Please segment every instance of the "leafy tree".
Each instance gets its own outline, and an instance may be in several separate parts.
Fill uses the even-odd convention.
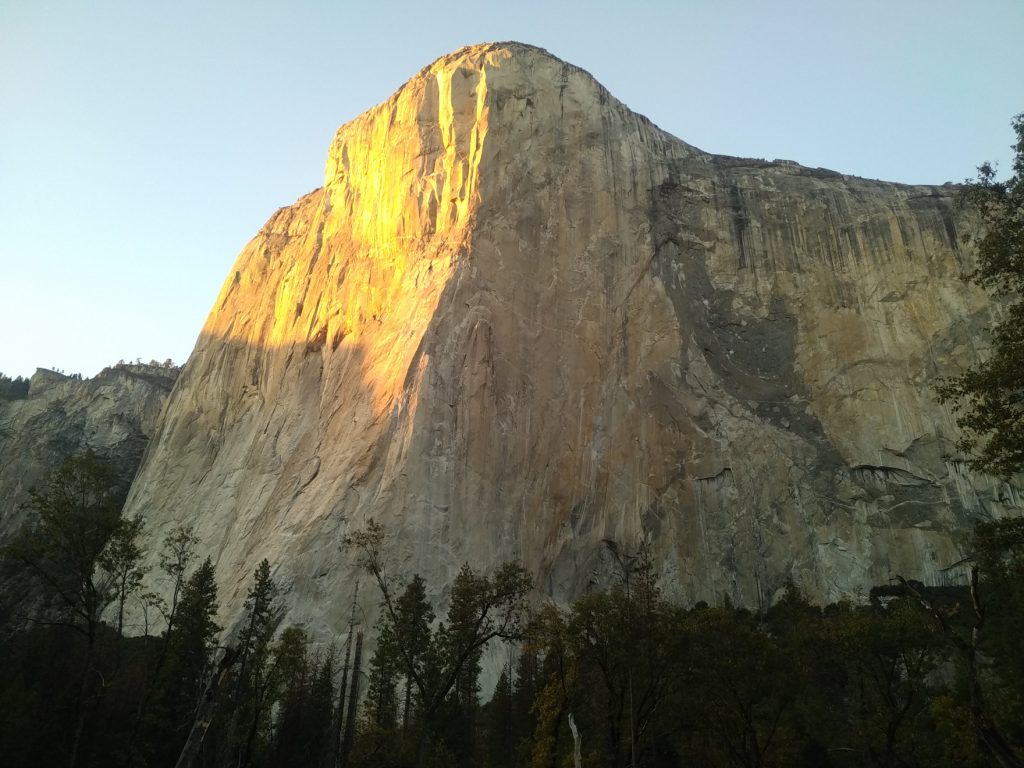
[[[1021,384],[1021,372],[1024,368],[1024,148],[1024,112],[1011,121],[1016,138],[1011,177],[1001,183],[989,162],[979,167],[978,177],[963,193],[963,202],[977,213],[984,231],[978,243],[978,264],[973,280],[1007,302],[1004,318],[993,327],[990,357],[959,376],[942,382],[938,389],[941,401],[951,402],[965,435],[959,447],[972,454],[971,468],[1007,478],[1024,469],[1024,389]],[[971,572],[970,605],[966,622],[957,620],[910,585],[905,585],[935,619],[955,652],[965,679],[967,707],[976,737],[994,759],[1004,765],[1024,765],[1024,734],[1019,725],[1024,714],[1021,692],[1024,680],[1018,652],[1006,652],[1006,639],[1015,646],[1024,627],[1019,618],[1024,607],[1024,574],[1021,567],[1024,536],[1020,519],[978,525],[975,538],[976,550]],[[994,676],[980,660],[981,656],[992,658],[1000,673]]]
[[[839,612],[831,622],[832,638],[840,650],[847,675],[844,699],[849,704],[848,713],[852,741],[846,744],[879,768],[909,765],[920,750],[916,726],[927,703],[927,679],[936,667],[934,631],[928,619],[904,600],[896,600],[884,608],[879,603]]]
[[[526,652],[541,659],[541,669],[537,675],[535,686],[537,691],[532,708],[536,722],[531,754],[531,767],[536,768],[556,768],[560,763],[568,717],[579,679],[578,661],[572,650],[572,639],[569,631],[567,613],[551,605],[547,605],[531,621],[526,633]]]
[[[186,581],[189,567],[195,557],[195,549],[199,539],[190,525],[181,524],[173,527],[164,538],[163,547],[159,556],[160,568],[164,575],[164,579],[169,585],[170,603],[166,604],[158,601],[154,604],[160,609],[168,629],[174,628],[180,596]]]
[[[770,765],[793,765],[797,760],[793,741],[792,718],[800,689],[782,648],[750,613],[727,606],[694,611],[689,618],[690,644],[685,679],[688,686],[701,692],[700,698],[690,698],[685,717],[696,725],[697,742],[690,744],[712,756],[712,762],[752,768]]]
[[[989,691],[995,718],[1000,724],[1008,740],[1015,744],[1019,755],[1024,756],[1024,656],[1020,651],[1021,639],[1024,635],[1024,517],[978,524],[974,537],[976,558],[980,576],[979,599],[984,613],[983,636],[980,640],[982,652],[990,662],[982,673]]]
[[[536,729],[537,721],[533,703],[538,699],[542,682],[540,660],[537,653],[530,647],[529,637],[531,633],[528,629],[516,661],[513,681],[512,700],[512,730],[515,737],[515,745],[519,764],[524,764],[528,761],[531,747],[530,740]]]
[[[438,675],[437,640],[433,627],[435,614],[426,597],[426,584],[419,575],[414,575],[394,602],[394,613],[384,611],[377,622],[378,640],[377,647],[371,659],[367,700],[368,714],[374,726],[383,733],[391,732],[400,724],[400,735],[403,740],[408,736],[410,729],[418,725],[422,714],[422,700],[419,694],[420,688],[429,689],[436,684]],[[392,751],[402,746],[392,742]]]
[[[116,596],[115,579],[101,568],[101,556],[109,541],[121,525],[121,499],[116,489],[112,467],[93,454],[68,458],[49,477],[44,491],[32,490],[27,506],[30,516],[26,529],[13,545],[5,549],[6,555],[24,564],[56,600],[61,620],[89,638],[94,638],[102,614]]]
[[[140,514],[133,517],[120,518],[118,524],[100,555],[98,564],[112,581],[113,600],[117,607],[117,634],[119,638],[123,637],[125,611],[129,598],[141,592],[143,580],[148,569],[141,565],[145,550],[142,540],[144,522]]]
[[[112,467],[92,453],[67,459],[49,477],[44,491],[32,490],[28,506],[30,523],[13,545],[5,549],[5,554],[26,566],[56,602],[55,622],[70,627],[84,638],[85,648],[75,709],[77,713],[69,760],[72,768],[77,762],[89,711],[97,705],[105,687],[96,680],[96,649],[102,614],[119,594],[117,575],[103,569],[102,564],[114,565],[117,558],[103,555],[108,543],[119,530],[125,532],[121,518],[121,501]],[[134,566],[125,560],[125,569],[132,573]]]
[[[389,645],[401,674],[409,683],[410,697],[414,699],[419,720],[416,750],[416,766],[424,765],[428,747],[442,747],[440,714],[448,708],[465,713],[465,705],[476,697],[476,674],[482,649],[494,639],[514,640],[521,637],[527,614],[526,597],[531,587],[531,578],[520,565],[511,563],[500,566],[491,577],[478,575],[466,564],[452,585],[451,603],[446,622],[431,631],[433,612],[426,600],[424,581],[415,575],[400,596],[396,596],[394,586],[387,574],[383,552],[384,530],[372,521],[367,528],[346,538],[345,546],[355,551],[358,563],[374,577],[382,594],[382,639]]]
[[[840,646],[830,632],[831,626],[849,606],[845,604],[829,606],[827,614],[807,600],[792,578],[786,582],[781,598],[771,606],[761,621],[763,626],[780,650],[789,676],[790,688],[796,692],[788,716],[790,720],[790,755],[797,755],[795,765],[818,768],[844,764],[830,753],[830,745],[841,755],[855,755],[862,763],[864,754],[853,750],[845,740],[851,729],[848,663],[847,649]]]
[[[943,382],[938,389],[941,401],[952,402],[960,426],[967,432],[961,443],[962,449],[973,454],[971,465],[974,469],[1005,477],[1024,469],[1024,389],[1021,384],[1021,372],[1024,368],[1024,260],[1024,117],[1023,113],[1014,118],[1012,125],[1016,135],[1013,175],[1005,182],[996,181],[996,170],[988,162],[980,166],[978,177],[963,193],[962,201],[978,213],[984,232],[978,244],[978,267],[972,277],[975,282],[1009,301],[1004,319],[993,328],[991,356],[961,375]]]
[[[398,713],[396,687],[398,683],[400,663],[396,650],[397,642],[393,637],[390,619],[383,615],[377,624],[378,638],[378,645],[370,661],[366,706],[367,717],[376,728],[385,731],[393,729],[397,723]]]
[[[569,621],[569,628],[573,651],[580,662],[581,674],[591,681],[589,700],[596,703],[598,690],[603,698],[603,707],[592,734],[601,734],[605,740],[606,760],[609,766],[637,766],[647,763],[658,742],[654,717],[669,693],[671,681],[677,677],[684,654],[681,645],[685,639],[675,610],[652,593],[642,597],[636,591],[627,593],[625,589],[618,588],[608,592],[588,595],[574,602]]]
[[[1024,760],[1019,753],[1019,745],[1014,745],[1003,729],[999,717],[993,710],[990,687],[986,682],[986,666],[984,658],[989,622],[989,607],[984,603],[980,568],[976,565],[971,568],[968,606],[964,606],[961,600],[945,601],[938,599],[920,584],[899,579],[901,586],[934,620],[951,654],[950,659],[962,680],[962,703],[967,712],[977,741],[996,764],[1008,768],[1024,768]]]
[[[170,636],[169,653],[176,667],[176,685],[193,700],[199,693],[220,629],[215,620],[218,608],[215,572],[211,560],[208,556],[187,582],[183,588],[174,628]]]
[[[159,558],[160,568],[170,585],[170,603],[165,602],[158,594],[146,592],[141,596],[145,620],[144,632],[148,637],[150,624],[149,611],[154,608],[160,612],[165,622],[165,630],[150,664],[142,695],[138,703],[127,751],[131,754],[136,747],[137,739],[145,721],[149,719],[150,741],[161,741],[163,753],[177,752],[168,748],[164,744],[168,738],[176,738],[177,731],[188,730],[188,723],[168,725],[168,720],[173,719],[178,711],[168,697],[163,685],[167,678],[166,664],[177,660],[172,654],[172,643],[178,643],[177,617],[181,595],[186,586],[187,568],[194,558],[195,545],[199,542],[191,527],[182,524],[175,527],[165,536]],[[192,576],[199,581],[194,585],[191,600],[198,600],[197,593],[202,593],[209,602],[208,610],[211,617],[216,611],[216,588],[211,561]],[[149,709],[155,696],[160,699],[155,716]],[[175,695],[192,689],[179,687],[174,690]],[[214,634],[220,630],[214,625]]]
[[[672,734],[679,729],[678,718],[661,715],[672,710],[671,699],[685,670],[689,639],[682,611],[661,598],[648,552],[642,550],[635,556],[622,556],[616,546],[606,542],[621,567],[621,583],[607,591],[590,593],[576,600],[567,612],[548,607],[538,615],[531,629],[527,653],[523,655],[517,686],[536,689],[534,714],[537,728],[533,746],[534,766],[558,765],[579,736],[586,761],[599,760],[610,767],[654,765],[671,752]],[[570,714],[577,727],[572,733]]]

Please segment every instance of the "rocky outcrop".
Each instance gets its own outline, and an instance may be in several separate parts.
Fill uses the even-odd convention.
[[[136,473],[149,438],[154,434],[162,406],[173,385],[178,368],[147,365],[122,364],[106,369],[94,378],[84,379],[41,368],[31,378],[28,396],[22,399],[0,400],[0,543],[6,543],[20,527],[24,518],[23,504],[28,501],[31,488],[44,488],[47,476],[69,456],[92,452],[111,462],[125,493]]]
[[[466,48],[427,67],[387,101],[339,129],[329,152],[324,186],[275,214],[238,257],[186,366],[129,499],[129,511],[147,514],[156,534],[180,520],[192,521],[219,570],[223,618],[238,615],[253,567],[265,556],[288,591],[289,619],[324,631],[344,624],[357,572],[339,545],[344,534],[374,517],[391,532],[390,553],[397,567],[442,586],[464,560],[482,568],[517,557],[536,573],[541,592],[562,600],[610,579],[617,557],[648,544],[668,593],[686,601],[731,599],[763,606],[790,576],[820,601],[851,595],[898,574],[930,581],[945,580],[973,520],[1021,507],[1016,488],[968,474],[954,448],[957,432],[949,411],[936,404],[930,382],[971,362],[996,309],[965,278],[973,260],[951,189],[870,181],[797,165],[709,155],[667,134],[617,101],[587,73],[528,45],[496,44]]]

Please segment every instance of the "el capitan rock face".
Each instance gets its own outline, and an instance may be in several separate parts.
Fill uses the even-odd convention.
[[[667,592],[684,601],[732,599],[750,605],[765,604],[790,575],[817,600],[836,599],[899,575],[937,581],[958,557],[964,534],[978,515],[999,515],[1022,503],[1012,487],[967,474],[954,448],[957,433],[949,411],[937,405],[929,382],[975,360],[977,342],[996,310],[964,277],[972,265],[950,189],[869,181],[799,166],[709,155],[667,134],[620,103],[585,72],[528,45],[496,44],[466,48],[427,67],[386,102],[340,128],[329,152],[324,186],[275,214],[237,259],[171,398],[129,500],[128,512],[145,514],[157,535],[178,520],[192,522],[216,563],[225,618],[239,614],[252,569],[266,556],[288,592],[289,618],[323,631],[344,625],[357,572],[339,546],[342,536],[374,517],[390,531],[392,562],[436,586],[446,583],[464,560],[483,568],[516,557],[535,572],[541,592],[562,600],[608,580],[615,568],[611,548],[631,553],[648,541]]]

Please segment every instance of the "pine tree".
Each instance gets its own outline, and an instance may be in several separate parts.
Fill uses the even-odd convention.
[[[217,609],[217,590],[214,568],[211,560],[208,556],[185,584],[178,609],[175,626],[171,636],[169,651],[176,670],[176,684],[193,704],[201,691],[210,666],[210,661],[220,629],[215,620]]]
[[[466,565],[453,585],[448,622],[431,631],[434,613],[426,599],[425,583],[417,574],[397,599],[393,593],[393,586],[386,576],[383,553],[384,530],[372,522],[367,528],[346,538],[345,546],[356,551],[359,564],[375,577],[382,596],[382,643],[391,647],[391,654],[409,686],[410,700],[414,698],[419,718],[415,765],[422,766],[432,740],[435,746],[441,719],[438,714],[450,703],[475,701],[480,654],[485,646],[493,639],[517,639],[521,636],[527,612],[526,597],[532,586],[529,575],[519,564],[509,563],[499,567],[492,577],[478,576]],[[462,735],[472,746],[473,736],[463,730]]]
[[[378,632],[378,644],[370,660],[366,703],[367,715],[376,728],[387,731],[396,727],[398,710],[397,705],[396,688],[399,671],[399,665],[394,648],[395,644],[389,622],[382,617],[377,626]]]
[[[274,636],[279,622],[274,606],[278,589],[271,576],[269,563],[265,558],[255,570],[253,581],[245,602],[246,618],[238,637],[232,681],[229,686],[231,690],[223,716],[228,722],[215,729],[214,738],[221,737],[222,763],[246,767],[252,764],[256,750],[266,736],[269,728],[270,703],[268,699],[271,683],[270,667]]]
[[[486,742],[484,752],[484,763],[495,768],[513,768],[516,764],[516,750],[518,743],[518,734],[516,730],[515,705],[511,675],[511,664],[506,664],[500,674],[492,697],[484,709],[484,718],[486,725]]]
[[[183,586],[177,608],[175,622],[167,634],[166,659],[157,678],[154,711],[150,718],[149,738],[155,763],[173,765],[173,760],[178,754],[191,728],[199,699],[211,669],[211,660],[220,629],[215,621],[217,609],[217,589],[212,561],[208,557]]]
[[[308,651],[308,640],[304,631],[299,627],[289,627],[284,629],[274,646],[268,671],[264,696],[268,710],[277,704],[277,710],[270,747],[268,751],[271,763],[276,766],[296,766],[308,764],[306,750],[310,747],[307,720],[312,673]]]

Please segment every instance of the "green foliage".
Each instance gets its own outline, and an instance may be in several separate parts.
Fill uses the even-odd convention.
[[[217,589],[212,561],[208,557],[192,575],[184,586],[173,629],[169,634],[168,644],[169,668],[166,678],[171,688],[181,695],[183,702],[194,704],[200,693],[220,629],[215,620],[217,609]]]
[[[530,756],[530,765],[536,768],[559,765],[566,734],[569,709],[576,694],[579,677],[578,661],[572,649],[573,643],[566,613],[551,605],[547,605],[535,616],[526,633],[528,652],[540,661],[541,668],[537,674],[534,686],[537,690],[532,708],[536,723]]]
[[[980,524],[975,532],[975,550],[980,576],[978,591],[983,614],[983,622],[978,630],[980,647],[984,660],[981,671],[982,682],[993,711],[993,718],[1009,741],[1024,755],[1024,657],[1021,653],[1021,639],[1024,635],[1024,519],[1017,518]]]
[[[35,628],[3,637],[0,652],[8,662],[0,674],[0,751],[7,766],[79,764],[172,767],[203,711],[213,714],[197,753],[208,768],[255,766],[326,768],[415,765],[561,768],[574,763],[570,717],[579,735],[583,765],[613,768],[710,767],[920,768],[1018,766],[1024,743],[1024,664],[1018,651],[1024,613],[1024,522],[1013,520],[979,525],[973,546],[978,579],[973,588],[929,588],[911,582],[877,588],[867,604],[811,605],[791,581],[771,608],[761,615],[733,606],[682,608],[663,598],[645,556],[625,560],[620,585],[583,596],[564,609],[547,604],[527,622],[525,599],[530,583],[519,566],[507,566],[486,577],[464,566],[447,587],[447,609],[438,618],[427,598],[427,584],[417,576],[384,593],[366,701],[356,729],[347,730],[359,697],[345,682],[361,680],[361,634],[356,632],[355,657],[318,649],[301,626],[280,628],[278,591],[266,561],[253,573],[244,619],[232,637],[234,663],[214,669],[217,593],[212,561],[192,569],[194,537],[184,528],[167,537],[162,559],[169,590],[180,577],[179,595],[162,608],[170,621],[162,638],[125,638],[100,621],[90,647],[79,626]],[[511,643],[490,702],[480,705],[483,650],[497,638]],[[131,534],[118,549],[100,548],[97,573],[131,573],[113,564],[132,561]],[[100,686],[80,687],[84,668],[105,682]]]
[[[963,192],[963,202],[978,213],[984,232],[978,244],[978,267],[972,279],[1009,302],[1004,319],[992,329],[992,348],[988,358],[957,377],[944,381],[938,389],[941,400],[952,403],[958,415],[958,423],[966,432],[960,448],[972,454],[971,468],[1005,477],[1024,469],[1024,395],[1020,374],[1024,367],[1024,259],[1024,117],[1024,112],[1012,120],[1016,138],[1012,176],[1005,182],[996,181],[994,169],[987,163],[980,166],[978,178]]]
[[[398,709],[397,686],[399,682],[400,662],[396,651],[397,643],[390,628],[390,622],[383,618],[377,623],[378,639],[377,648],[370,660],[366,706],[366,714],[372,726],[382,731],[388,731],[394,728],[398,721]]]
[[[272,579],[269,563],[265,558],[257,567],[245,602],[246,618],[237,642],[237,664],[229,688],[231,692],[227,702],[227,710],[214,730],[222,740],[220,748],[221,761],[246,766],[253,764],[255,755],[264,749],[269,738],[271,723],[271,709],[276,699],[277,663],[289,656],[282,654],[282,648],[274,646],[274,637],[279,624],[274,604],[279,589]]]
[[[58,614],[77,630],[87,635],[94,633],[102,613],[117,596],[117,576],[102,568],[103,563],[114,565],[112,554],[101,560],[108,543],[117,532],[122,543],[128,532],[121,518],[121,502],[111,466],[92,453],[67,459],[49,476],[45,489],[31,491],[27,509],[29,516],[26,527],[13,544],[4,550],[4,555],[21,563],[29,569],[50,596],[56,600]]]
[[[213,563],[208,557],[182,585],[180,600],[175,600],[176,608],[173,620],[165,633],[159,653],[153,665],[152,696],[145,697],[142,709],[146,719],[145,748],[150,765],[172,765],[188,734],[199,699],[209,672],[219,628],[215,621],[217,606],[217,590]],[[168,564],[167,556],[174,548],[169,546],[165,551],[164,564]]]
[[[129,599],[142,591],[143,582],[148,570],[141,564],[146,553],[142,542],[144,525],[141,515],[120,519],[98,559],[99,568],[110,578],[113,600],[117,606],[117,635],[123,635],[125,613]]]
[[[28,396],[30,381],[29,379],[18,376],[14,378],[9,377],[0,372],[0,401],[24,399]]]
[[[492,698],[484,709],[482,720],[486,735],[484,741],[484,762],[492,768],[514,768],[517,764],[517,751],[519,736],[516,719],[515,700],[510,665],[505,665],[500,674]]]
[[[791,721],[799,678],[794,676],[795,668],[788,664],[782,648],[764,629],[752,614],[725,608],[710,608],[693,613],[689,618],[692,651],[690,672],[692,683],[703,691],[700,709],[690,715],[703,726],[697,743],[720,760],[739,766],[784,765],[794,762],[795,747]]]
[[[870,758],[873,765],[906,765],[921,750],[914,724],[920,721],[927,704],[927,678],[935,669],[937,660],[935,630],[928,617],[907,600],[898,600],[883,609],[879,604],[840,611],[829,625],[831,639],[844,659],[846,682],[843,693],[848,706],[850,728],[848,745]]]
[[[160,567],[165,579],[170,585],[170,605],[155,603],[161,611],[168,626],[173,626],[181,591],[184,585],[188,569],[195,556],[195,548],[199,541],[192,528],[185,525],[176,525],[165,536],[159,558]]]
[[[653,714],[662,706],[667,696],[670,681],[680,673],[687,643],[678,611],[666,602],[658,598],[654,590],[636,589],[629,590],[621,588],[605,593],[594,593],[576,601],[567,620],[572,652],[592,693],[601,692],[602,703],[593,714],[604,722],[608,756],[617,765],[634,764],[655,745],[649,731]],[[592,696],[589,703],[597,704],[596,697]]]
[[[69,765],[78,728],[80,681],[87,654],[85,637],[68,627],[39,624],[0,638],[0,758],[5,768],[32,768]],[[101,675],[106,684],[102,697],[97,698],[98,688],[90,687],[84,710],[86,716],[76,758],[76,764],[113,766],[128,765],[126,746],[130,739],[134,712],[139,704],[145,683],[146,667],[156,650],[154,638],[139,637],[121,640],[109,626],[101,625],[97,629],[93,650],[93,678]],[[120,653],[123,660],[115,673],[115,658]]]
[[[401,738],[390,739],[389,760],[414,753],[416,765],[424,765],[428,759],[461,762],[471,761],[476,751],[475,728],[480,660],[484,648],[495,639],[514,640],[521,636],[527,615],[526,598],[532,586],[530,577],[519,564],[504,564],[490,577],[479,575],[465,564],[452,584],[450,604],[445,621],[434,627],[434,613],[426,598],[426,584],[415,574],[399,595],[387,574],[382,546],[386,531],[372,521],[365,529],[345,538],[345,547],[356,554],[357,562],[375,578],[382,598],[377,651],[371,661],[370,696],[372,736],[382,746],[397,723],[398,700],[396,686],[403,691]],[[407,737],[415,732],[416,748],[410,749]]]
[[[275,664],[277,713],[274,722],[273,732],[267,752],[270,764],[284,768],[315,768],[323,763],[330,754],[333,698],[334,661],[332,654],[316,654],[311,652],[308,638],[302,628],[290,627],[281,632],[274,652]]]

